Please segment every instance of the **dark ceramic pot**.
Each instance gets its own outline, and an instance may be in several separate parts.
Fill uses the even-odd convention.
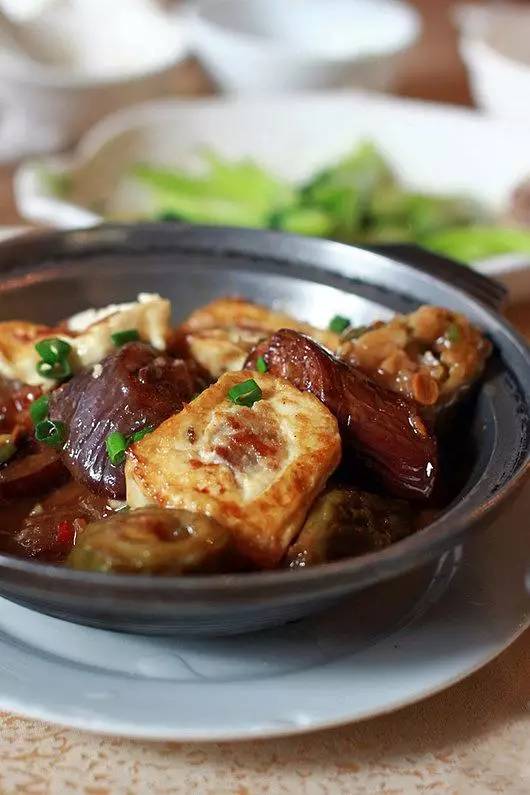
[[[51,322],[85,308],[129,300],[141,291],[158,291],[172,300],[176,321],[197,306],[221,294],[239,294],[270,304],[278,301],[295,314],[321,325],[338,312],[360,323],[392,311],[409,311],[422,302],[440,304],[464,313],[490,336],[496,349],[467,421],[465,435],[454,441],[473,451],[465,478],[444,514],[427,528],[381,552],[305,570],[176,578],[91,574],[0,556],[0,594],[34,609],[75,622],[132,632],[213,634],[246,632],[296,619],[326,607],[347,594],[372,586],[430,562],[461,542],[466,534],[485,528],[509,500],[515,500],[529,463],[530,356],[526,344],[496,312],[503,295],[502,289],[468,269],[413,248],[399,247],[373,252],[330,242],[268,232],[153,224],[130,226],[106,226],[85,231],[43,233],[0,245],[0,317]]]

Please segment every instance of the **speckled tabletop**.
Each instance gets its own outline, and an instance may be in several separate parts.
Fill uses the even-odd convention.
[[[248,743],[182,744],[151,744],[94,736],[0,713],[0,795],[239,795],[286,794],[329,795],[436,793],[456,795],[498,793],[526,795],[530,792],[530,632],[526,632],[510,649],[472,677],[442,693],[393,714],[339,729],[297,737]]]

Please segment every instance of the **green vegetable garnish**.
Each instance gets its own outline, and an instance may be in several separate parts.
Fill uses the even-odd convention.
[[[353,327],[346,332],[342,337],[343,341],[347,341],[357,339],[363,335],[368,329],[368,326],[362,325],[361,326]]]
[[[256,369],[262,374],[267,372],[268,368],[267,364],[263,356],[259,356],[256,362]]]
[[[68,357],[71,351],[71,347],[69,343],[59,338],[47,338],[36,343],[35,348],[41,357],[42,361],[51,365],[65,361]]]
[[[338,334],[341,334],[344,330],[350,326],[350,320],[347,318],[339,315],[335,315],[332,319],[329,324],[329,330]]]
[[[47,338],[36,343],[35,348],[41,357],[41,359],[36,366],[37,372],[43,377],[59,381],[64,380],[73,374],[68,358],[72,349],[69,343],[59,338]]]
[[[228,390],[228,399],[238,405],[252,407],[255,402],[259,401],[262,397],[262,390],[253,378],[235,385]]]
[[[38,423],[35,428],[35,437],[37,441],[45,443],[53,447],[62,447],[67,437],[67,429],[65,424],[62,421],[46,419]]]
[[[106,446],[108,457],[114,465],[120,465],[125,459],[125,453],[129,446],[138,442],[146,436],[154,431],[154,426],[150,425],[143,428],[127,436],[117,431],[111,432],[106,439]]]
[[[13,442],[9,439],[0,443],[0,465],[5,463],[15,454],[17,449]]]
[[[36,366],[37,372],[42,376],[49,379],[61,381],[64,380],[72,375],[72,370],[68,361],[64,359],[64,361],[53,364],[43,361],[38,362]]]
[[[140,335],[137,329],[129,329],[127,330],[119,331],[111,334],[111,339],[113,343],[117,348],[127,343],[132,341],[136,341],[140,340]]]
[[[456,343],[460,340],[461,336],[460,329],[456,323],[451,323],[447,328],[445,336],[450,343]]]
[[[114,431],[109,434],[106,439],[106,447],[108,456],[112,464],[117,465],[121,464],[125,459],[125,452],[128,445],[126,436],[118,431]]]
[[[49,403],[49,399],[47,395],[42,395],[30,405],[29,411],[31,419],[35,425],[44,420],[48,417]]]
[[[142,429],[137,431],[131,435],[127,439],[127,446],[138,442],[146,436],[154,431],[154,426],[147,426]]]

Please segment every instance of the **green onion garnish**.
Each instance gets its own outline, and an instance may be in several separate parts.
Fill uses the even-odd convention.
[[[68,357],[71,351],[71,347],[69,343],[59,338],[47,338],[36,343],[35,348],[44,362],[53,365],[57,363],[65,361]]]
[[[141,429],[130,435],[127,439],[127,446],[138,442],[146,436],[154,431],[154,426],[146,426],[145,428]]]
[[[259,356],[256,362],[256,369],[262,374],[267,372],[268,368],[267,364],[263,356]]]
[[[35,425],[48,418],[49,404],[49,399],[47,395],[43,395],[30,404],[29,410],[30,416],[34,424]]]
[[[65,358],[65,360],[52,364],[45,361],[38,361],[36,368],[38,373],[43,377],[59,381],[64,380],[72,375],[72,370],[69,362]]]
[[[35,428],[35,437],[37,441],[45,443],[53,447],[62,447],[66,440],[67,434],[66,426],[62,421],[46,419],[38,423]]]
[[[456,323],[451,323],[446,330],[446,335],[447,340],[451,343],[456,343],[460,340],[461,336],[460,329]]]
[[[139,430],[128,436],[116,431],[110,433],[106,439],[106,446],[108,457],[114,465],[120,465],[125,459],[125,453],[129,446],[139,441],[154,431],[154,426],[148,426]]]
[[[369,328],[366,326],[360,326],[354,327],[348,330],[346,334],[342,336],[343,341],[348,341],[360,338]]]
[[[109,434],[106,439],[106,447],[109,458],[112,464],[117,465],[121,464],[125,459],[125,452],[127,448],[127,439],[122,433],[115,431]]]
[[[36,343],[35,348],[41,357],[41,361],[38,362],[36,366],[37,371],[42,377],[60,381],[66,379],[73,373],[68,358],[72,349],[69,343],[59,338],[47,338]]]
[[[338,334],[340,334],[351,324],[349,319],[339,315],[335,315],[332,319],[329,324],[329,330]]]
[[[0,465],[5,463],[15,454],[17,449],[11,440],[0,443]]]
[[[238,405],[252,407],[254,403],[262,398],[262,391],[254,379],[250,379],[235,385],[228,390],[228,399]]]
[[[133,328],[134,329],[130,329],[116,332],[111,334],[111,338],[113,343],[117,348],[129,342],[136,341],[140,340],[140,336],[138,330]]]

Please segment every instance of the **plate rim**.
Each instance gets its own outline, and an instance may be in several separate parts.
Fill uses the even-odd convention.
[[[352,712],[352,708],[344,708],[332,718],[313,719],[307,723],[272,724],[269,717],[263,721],[270,726],[261,727],[260,723],[245,729],[176,729],[166,724],[147,728],[132,718],[88,717],[76,711],[76,705],[70,703],[71,715],[64,709],[35,708],[30,699],[26,705],[15,699],[5,698],[0,687],[0,709],[14,714],[24,719],[45,721],[67,729],[84,731],[88,733],[145,741],[205,743],[212,742],[239,742],[302,735],[356,723],[391,713],[435,695],[465,679],[494,660],[530,628],[530,602],[525,610],[522,602],[516,606],[509,605],[503,609],[510,613],[518,611],[509,622],[512,631],[501,631],[502,636],[471,662],[446,678],[442,676],[432,685],[427,685],[404,697],[391,699],[382,706],[370,707]],[[415,633],[423,634],[434,620],[433,611],[444,607],[444,601],[449,601],[449,616],[457,607],[457,600],[453,600],[453,589],[457,588],[457,596],[461,594],[463,577],[464,586],[470,577],[470,570],[482,567],[483,559],[478,552],[482,551],[477,540],[471,540],[461,562],[458,585],[453,579],[433,603],[408,623],[391,627],[382,637],[358,650],[361,653],[380,644],[406,645],[408,635],[414,640]],[[59,672],[73,662],[59,655],[51,661]],[[274,680],[305,675],[303,670],[276,674]],[[464,608],[470,612],[467,621],[477,621],[473,616],[473,600],[464,602]],[[32,647],[18,642],[15,636],[13,645],[23,648],[26,654],[31,655]],[[223,686],[223,682],[194,683],[194,687]],[[508,525],[507,535],[514,536],[521,530]],[[324,670],[334,663],[325,659],[317,668]],[[170,680],[169,686],[186,687],[187,683]],[[130,678],[130,673],[109,673],[113,676]],[[345,653],[344,659],[354,658],[357,651]],[[168,680],[140,679],[140,681],[164,683]],[[493,558],[496,549],[488,548],[485,554]],[[481,621],[486,621],[486,609],[481,607]],[[0,652],[5,641],[0,633]],[[499,534],[492,528],[492,532],[497,540]],[[98,633],[98,629],[90,628],[90,633]],[[0,598],[0,610],[5,600]],[[100,675],[109,675],[105,670]],[[517,587],[512,581],[511,588]],[[494,585],[489,585],[493,593]],[[66,624],[59,619],[53,620]],[[230,686],[237,686],[237,681]]]

